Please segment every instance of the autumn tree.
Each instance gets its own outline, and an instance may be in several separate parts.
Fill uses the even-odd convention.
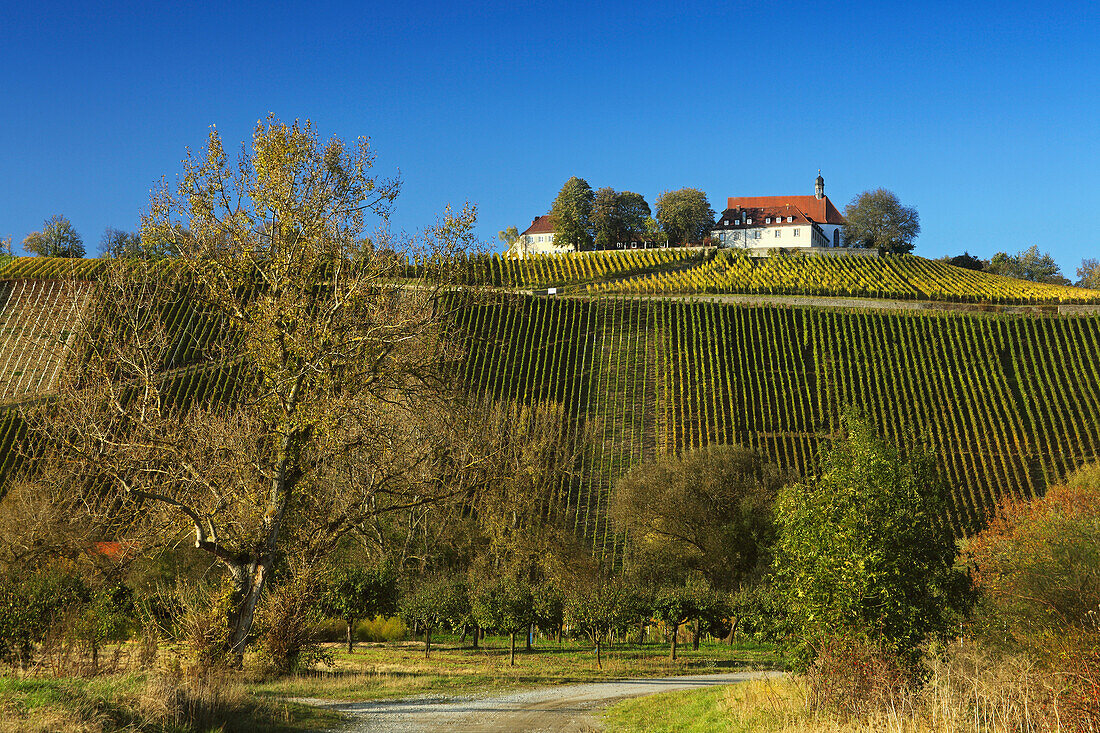
[[[861,193],[845,207],[844,241],[849,247],[874,248],[885,253],[910,253],[914,247],[914,241],[920,232],[919,214],[915,208],[902,205],[896,194],[886,189],[880,188]]]
[[[672,245],[702,242],[709,232],[715,220],[715,213],[709,203],[704,192],[693,188],[685,188],[674,191],[665,191],[656,200],[656,219],[668,237],[668,242]]]
[[[1078,279],[1076,285],[1079,287],[1094,289],[1100,289],[1100,260],[1093,258],[1084,258],[1076,271]]]
[[[1069,285],[1069,281],[1062,273],[1058,264],[1050,254],[1041,252],[1036,245],[1015,254],[1000,252],[994,253],[985,271],[995,274],[1042,283],[1062,285]]]
[[[504,245],[506,252],[514,252],[516,243],[519,241],[520,237],[517,227],[513,225],[498,232],[498,240]]]
[[[768,566],[768,547],[773,538],[772,504],[783,481],[782,473],[756,452],[739,446],[717,445],[691,451],[679,456],[663,457],[637,465],[614,485],[609,511],[615,527],[627,536],[629,571],[645,585],[682,584],[693,571],[701,572],[716,589],[732,590],[761,573]]]
[[[32,254],[45,257],[83,258],[85,251],[82,238],[67,218],[61,215],[54,215],[45,221],[42,231],[29,234],[23,241],[23,249]]]
[[[279,559],[290,554],[307,567],[327,555],[344,538],[381,513],[422,505],[465,490],[460,481],[467,455],[457,441],[463,419],[444,390],[447,364],[456,355],[446,337],[448,263],[472,245],[473,208],[450,214],[394,257],[360,248],[368,214],[384,224],[399,186],[372,174],[375,156],[364,138],[349,147],[335,137],[322,145],[310,122],[286,125],[271,116],[256,125],[251,147],[232,163],[214,129],[202,154],[188,156],[179,187],[158,189],[142,222],[142,242],[172,241],[179,254],[174,262],[154,265],[134,260],[111,260],[100,280],[81,355],[63,379],[57,399],[23,408],[28,424],[54,447],[39,463],[38,479],[62,485],[76,508],[93,513],[113,533],[152,544],[174,541],[183,531],[226,572],[224,655],[230,663],[240,664],[260,597]],[[406,264],[423,263],[414,273]]]
[[[552,204],[551,217],[555,231],[554,244],[561,246],[572,246],[578,251],[591,249],[593,242],[592,223],[591,219],[594,199],[593,191],[585,180],[574,176],[565,183]]]

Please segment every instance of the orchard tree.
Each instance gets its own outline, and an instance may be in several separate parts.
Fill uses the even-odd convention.
[[[45,221],[42,232],[33,232],[24,239],[22,246],[26,251],[38,256],[51,257],[81,258],[85,256],[85,251],[82,238],[68,219],[61,215],[54,215]]]
[[[345,564],[332,571],[326,579],[321,594],[322,610],[327,616],[344,620],[347,628],[347,647],[349,655],[353,652],[354,628],[359,620],[392,613],[396,610],[396,574],[390,566],[385,564],[369,568],[359,564]]]
[[[364,138],[349,148],[335,138],[322,145],[310,122],[286,125],[271,116],[255,127],[251,148],[231,163],[214,129],[202,154],[188,156],[178,189],[160,188],[142,221],[142,242],[172,241],[180,255],[172,268],[130,260],[110,260],[101,277],[81,355],[62,379],[56,399],[23,408],[27,424],[55,447],[39,461],[35,479],[52,485],[59,499],[95,516],[111,535],[139,538],[150,546],[174,542],[184,530],[226,573],[223,654],[232,665],[241,663],[260,597],[278,560],[290,555],[308,567],[326,557],[347,534],[357,532],[380,514],[424,505],[467,490],[460,480],[469,456],[458,438],[468,417],[446,390],[446,367],[456,355],[447,337],[449,264],[472,244],[473,208],[449,215],[395,256],[362,251],[360,244],[368,214],[385,224],[398,184],[370,174],[375,157]],[[424,263],[420,280],[397,290],[391,284],[411,258]],[[191,314],[184,329],[164,321],[182,308]],[[233,386],[229,400],[214,386]]]
[[[591,583],[574,589],[566,602],[565,619],[569,625],[588,636],[594,645],[598,668],[602,669],[602,647],[604,640],[609,639],[614,631],[624,629],[635,623],[642,613],[642,607],[635,589],[620,582]]]
[[[851,247],[874,248],[884,253],[910,253],[914,247],[914,241],[920,232],[919,214],[915,208],[902,205],[896,194],[886,189],[880,188],[872,191],[865,191],[853,199],[845,208],[844,242]]]
[[[821,642],[832,637],[863,636],[912,663],[918,655],[919,646],[927,637],[946,631],[952,612],[965,606],[968,579],[954,567],[957,551],[952,529],[945,520],[948,491],[938,475],[932,453],[916,448],[907,459],[880,439],[868,422],[851,410],[844,417],[843,436],[821,456],[819,475],[782,489],[777,505],[779,531],[775,561],[775,578],[791,627],[791,642],[801,662],[809,662]]]
[[[516,633],[527,631],[535,619],[534,610],[535,604],[531,588],[527,585],[509,577],[500,577],[478,584],[470,595],[470,605],[478,627],[485,629],[494,629],[510,636],[510,647],[509,664],[515,666]]]
[[[553,203],[551,214],[555,234],[554,243],[563,246],[572,246],[578,251],[591,249],[593,244],[592,217],[594,194],[588,183],[583,179],[573,176],[565,183]]]
[[[715,214],[708,201],[704,192],[693,188],[685,188],[674,191],[665,191],[656,200],[656,218],[667,235],[669,243],[674,245],[701,242],[707,235],[715,221]]]
[[[400,612],[408,625],[415,626],[424,634],[425,658],[430,658],[431,636],[434,630],[443,627],[453,627],[456,623],[470,614],[470,602],[467,585],[458,578],[441,577],[419,580],[411,590],[403,594]]]

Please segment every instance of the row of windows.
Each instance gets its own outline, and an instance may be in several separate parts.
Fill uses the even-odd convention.
[[[742,222],[735,219],[726,219],[719,223],[725,225],[734,225]],[[784,219],[783,217],[774,217],[774,223],[782,223]],[[748,225],[752,225],[753,221],[751,218],[746,218],[743,223]],[[794,217],[792,216],[786,216],[786,223],[793,223]],[[765,223],[769,224],[773,223],[773,217],[766,217]]]
[[[731,232],[723,232],[720,238],[724,241],[740,241],[742,232],[738,231]],[[751,239],[761,239],[763,235],[763,230],[757,229],[751,232]],[[797,237],[801,236],[802,228],[792,228],[792,236]],[[774,229],[774,237],[778,238],[782,238],[782,229]]]

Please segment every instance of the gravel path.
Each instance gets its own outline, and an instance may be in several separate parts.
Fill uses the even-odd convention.
[[[729,684],[780,673],[754,672],[731,673],[609,681],[557,686],[483,697],[443,698],[424,696],[396,700],[353,703],[326,703],[326,707],[351,715],[354,721],[347,730],[351,733],[408,733],[450,731],[465,733],[484,731],[567,731],[575,733],[599,729],[595,714],[600,709],[621,699],[670,691]]]

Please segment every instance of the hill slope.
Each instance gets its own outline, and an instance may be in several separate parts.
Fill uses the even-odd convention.
[[[1001,493],[1027,497],[1100,454],[1100,315],[1039,317],[936,312],[908,313],[778,306],[752,306],[628,297],[551,299],[498,293],[458,312],[458,332],[466,345],[465,357],[456,367],[470,391],[527,401],[549,399],[563,403],[577,422],[595,427],[597,439],[587,456],[583,480],[553,489],[573,511],[577,531],[604,545],[615,545],[606,517],[607,495],[614,481],[638,461],[711,443],[741,443],[764,451],[782,466],[802,476],[813,471],[818,443],[832,436],[845,404],[860,405],[890,439],[903,443],[911,432],[933,443],[954,493],[950,520],[961,534],[976,527]],[[68,282],[26,279],[0,283],[0,365],[5,365],[0,397],[11,402],[50,393],[90,291]],[[238,391],[241,366],[227,370],[196,363],[213,324],[182,293],[164,315],[180,346],[173,354],[174,386],[183,401]],[[0,412],[0,479],[11,467],[22,428],[13,411]],[[43,268],[49,276],[49,261],[29,260],[19,266]],[[655,266],[682,266],[683,262],[670,259]]]

